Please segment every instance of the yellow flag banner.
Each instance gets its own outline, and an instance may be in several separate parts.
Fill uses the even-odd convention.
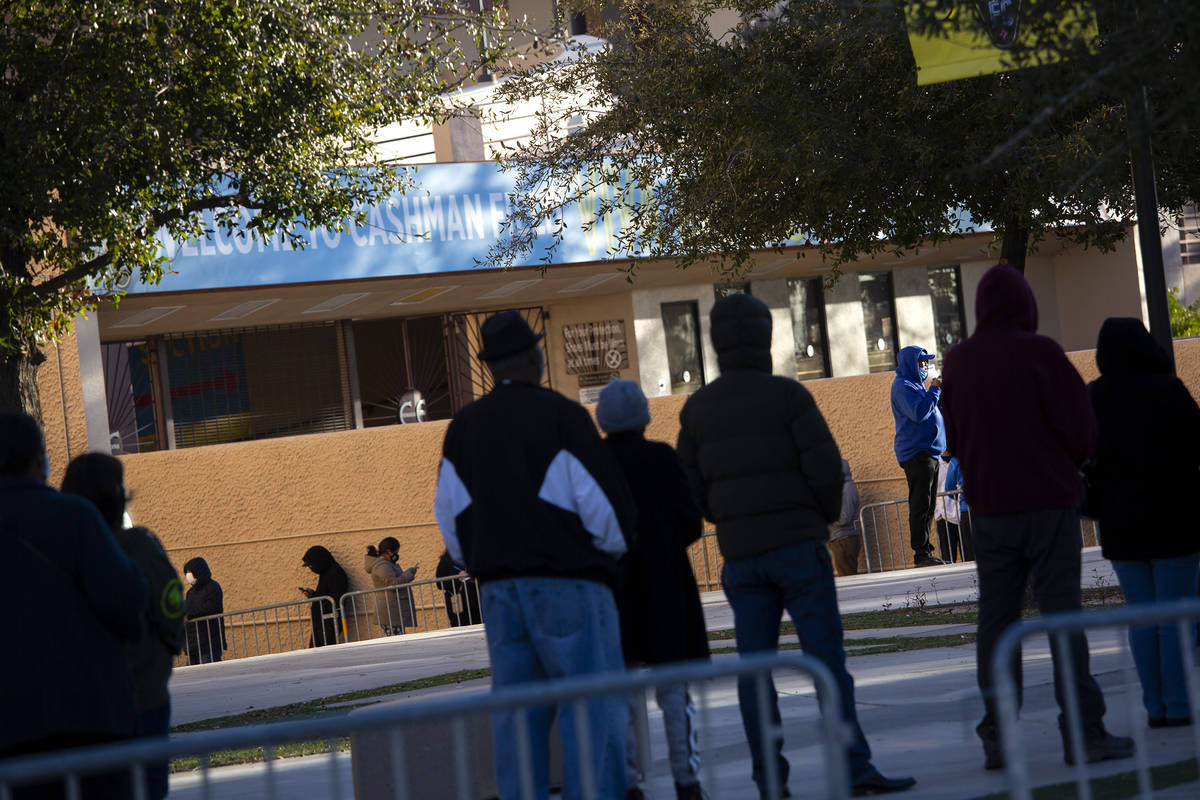
[[[1093,48],[1097,33],[1096,15],[1089,3],[1040,3],[1035,0],[960,0],[952,3],[936,0],[915,0],[906,4],[906,17],[910,43],[916,60],[918,85],[925,85],[1057,62],[1063,59],[1059,46],[1066,41],[1081,40]],[[1038,31],[1053,31],[1052,35],[1039,35]],[[1046,19],[1052,13],[1057,19]]]

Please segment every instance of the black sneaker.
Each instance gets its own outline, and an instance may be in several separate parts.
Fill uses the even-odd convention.
[[[675,782],[676,800],[707,800],[702,790],[700,783],[696,782],[691,784],[683,785]]]
[[[624,800],[645,800],[645,795],[643,790],[636,786],[627,789],[624,796]]]
[[[873,767],[868,773],[854,780],[852,787],[853,796],[861,796],[892,793],[904,791],[916,785],[916,779],[911,777],[895,778],[886,778]]]
[[[984,766],[986,770],[994,770],[1003,769],[1005,765],[1003,751],[995,728],[982,724],[977,726],[976,731],[981,740],[985,757],[985,762]]]
[[[914,557],[914,567],[924,567],[945,565],[947,562],[931,554],[919,554]]]

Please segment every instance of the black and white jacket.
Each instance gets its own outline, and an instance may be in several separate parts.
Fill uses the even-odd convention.
[[[627,536],[633,536],[637,517],[624,476],[602,441],[588,413],[581,406],[548,389],[516,382],[501,384],[488,395],[460,410],[446,431],[434,510],[450,557],[480,581],[527,576],[554,576],[593,580],[611,584],[616,575],[616,559],[627,551]]]

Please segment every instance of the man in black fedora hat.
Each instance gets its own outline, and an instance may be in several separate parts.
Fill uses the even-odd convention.
[[[586,411],[576,403],[540,385],[545,365],[540,340],[517,311],[505,311],[488,318],[482,327],[480,359],[486,362],[496,384],[488,394],[459,411],[446,431],[434,510],[450,557],[480,582],[482,609],[494,687],[624,669],[618,621],[612,590],[618,562],[635,527],[635,511],[626,482]],[[588,748],[580,753],[573,704],[560,708],[564,761],[564,797],[581,797],[581,756],[589,759],[596,797],[621,798],[625,791],[624,751],[628,712],[623,697],[603,697],[587,702]],[[496,776],[501,800],[523,796],[517,713],[499,712],[493,715]],[[548,734],[556,709],[546,706],[530,710],[527,721],[535,796],[545,797],[548,790]]]

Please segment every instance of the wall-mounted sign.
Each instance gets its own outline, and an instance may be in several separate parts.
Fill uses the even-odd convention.
[[[630,367],[623,319],[606,321],[570,324],[563,327],[564,347],[566,355],[566,370],[568,374],[611,372]]]
[[[595,387],[605,387],[610,381],[620,378],[620,372],[615,371],[609,371],[589,373],[580,373],[578,376],[578,384],[580,388]]]
[[[579,389],[579,402],[584,405],[593,404],[598,402],[600,394],[603,390],[603,386],[592,386]]]

